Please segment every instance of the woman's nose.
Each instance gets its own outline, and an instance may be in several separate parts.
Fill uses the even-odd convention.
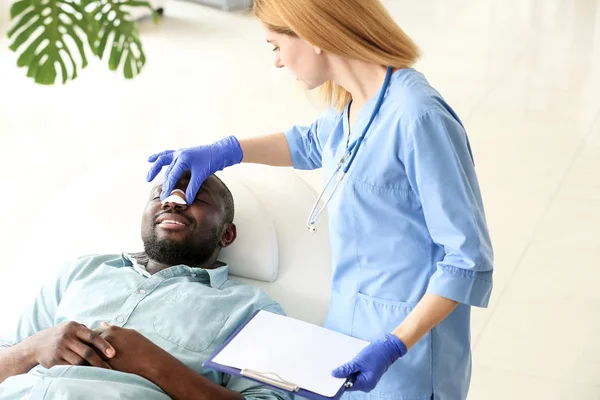
[[[280,57],[278,54],[275,59],[275,63],[274,63],[276,68],[283,68],[284,66],[283,62],[282,62]]]

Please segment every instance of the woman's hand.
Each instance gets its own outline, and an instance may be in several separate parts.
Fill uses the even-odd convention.
[[[177,150],[168,150],[153,155],[147,160],[153,164],[147,176],[147,182],[153,181],[163,167],[168,165],[165,175],[161,200],[169,196],[184,171],[191,169],[191,178],[186,191],[186,200],[188,204],[192,204],[202,183],[211,175],[227,167],[240,163],[243,157],[242,149],[236,137],[231,136],[211,144]]]
[[[406,353],[407,349],[405,345],[399,338],[392,334],[387,334],[377,341],[370,344],[366,347],[351,361],[335,369],[331,374],[337,378],[342,378],[355,377],[352,387],[347,390],[358,391],[369,392],[373,390],[383,375],[392,364]]]

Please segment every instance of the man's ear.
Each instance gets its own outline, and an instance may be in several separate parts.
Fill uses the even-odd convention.
[[[232,223],[227,225],[222,235],[221,234],[221,239],[219,243],[220,248],[225,248],[232,244],[236,239],[237,237],[237,229],[234,223]]]

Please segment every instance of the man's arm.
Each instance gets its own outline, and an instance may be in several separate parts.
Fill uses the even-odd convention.
[[[11,376],[26,373],[38,364],[48,368],[54,365],[65,364],[77,365],[81,364],[109,368],[108,364],[96,353],[103,352],[105,357],[111,357],[111,353],[106,353],[109,348],[114,352],[110,345],[95,333],[84,326],[73,322],[67,322],[55,326],[55,318],[57,310],[62,298],[70,283],[86,267],[95,267],[94,258],[82,257],[64,265],[56,277],[42,286],[34,301],[21,315],[17,323],[11,326],[0,338],[0,383]]]
[[[110,326],[105,323],[96,331],[114,347],[117,355],[108,361],[112,368],[116,370],[141,376],[149,380],[158,386],[174,400],[212,400],[216,399],[225,400],[241,400],[249,398],[279,400],[279,396],[262,393],[258,396],[246,397],[239,393],[219,385],[202,376],[153,343],[136,330]]]
[[[98,351],[108,358],[114,356],[114,350],[110,344],[95,332],[82,325],[75,322],[65,322],[54,327],[43,330],[10,347],[0,349],[0,383],[12,376],[26,373],[39,364],[47,368],[57,365],[89,365],[97,367],[110,369],[109,365],[98,355]]]
[[[153,370],[147,378],[151,380],[170,396],[173,400],[185,400],[189,399],[200,400],[220,399],[223,400],[243,400],[244,398],[241,394],[221,386],[200,375],[167,353],[167,356],[157,362],[153,362],[154,366]]]
[[[169,359],[162,360],[154,365],[158,367],[152,375],[157,379],[152,381],[164,390],[173,400],[206,400],[210,399],[229,400],[288,400],[291,398],[282,392],[259,384],[247,384],[247,380],[243,378],[229,377],[227,387],[223,387],[200,375],[173,357],[169,355]],[[243,384],[239,381],[245,381]]]
[[[23,342],[16,345],[8,347],[0,348],[0,384],[9,377],[26,373],[33,368],[37,364],[31,350],[26,343]]]

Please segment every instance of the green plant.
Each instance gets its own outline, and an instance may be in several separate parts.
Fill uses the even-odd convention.
[[[13,38],[10,49],[20,54],[17,61],[18,67],[27,67],[27,76],[33,78],[36,83],[49,85],[54,84],[60,74],[63,83],[76,78],[78,70],[88,66],[87,52],[91,51],[92,55],[102,59],[107,55],[109,68],[114,71],[120,68],[126,78],[131,79],[140,72],[146,60],[140,39],[137,24],[129,19],[128,7],[142,7],[150,9],[155,22],[158,16],[147,1],[133,0],[20,0],[13,4],[10,10],[11,19],[19,18],[8,32],[8,37]]]

